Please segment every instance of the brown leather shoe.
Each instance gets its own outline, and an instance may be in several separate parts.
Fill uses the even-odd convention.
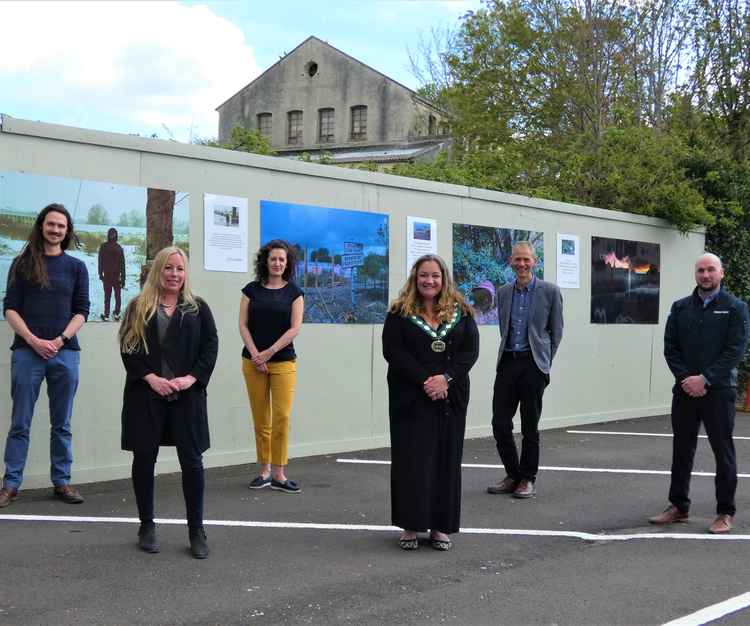
[[[670,505],[660,514],[649,518],[649,523],[658,525],[674,523],[683,523],[688,521],[689,513],[680,511],[676,506]]]
[[[74,488],[68,485],[54,487],[54,495],[59,499],[68,504],[79,504],[84,502],[84,499],[80,493]]]
[[[732,529],[733,516],[726,514],[719,514],[710,526],[708,532],[712,534],[722,534],[729,533]]]
[[[526,479],[521,479],[518,484],[516,488],[513,492],[512,496],[516,498],[530,498],[536,495],[535,483]]]
[[[16,500],[18,497],[18,493],[17,489],[3,487],[0,490],[0,508],[4,508],[10,505],[12,501]]]
[[[518,481],[508,476],[506,476],[503,480],[497,483],[491,485],[487,487],[487,492],[491,494],[506,494],[513,493],[518,485]]]

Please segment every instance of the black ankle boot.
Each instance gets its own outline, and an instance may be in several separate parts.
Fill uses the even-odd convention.
[[[190,550],[193,557],[197,559],[205,559],[209,553],[209,548],[207,543],[207,539],[205,531],[203,527],[193,529],[189,529]]]
[[[156,534],[155,524],[152,522],[141,523],[138,533],[138,547],[142,550],[148,553],[158,553],[160,548]]]

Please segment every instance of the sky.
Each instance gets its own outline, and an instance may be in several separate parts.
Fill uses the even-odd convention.
[[[28,212],[36,213],[40,207],[56,202],[63,203],[70,212],[76,225],[85,223],[90,207],[95,204],[102,204],[114,225],[124,213],[135,210],[145,215],[147,192],[146,188],[101,182],[0,170],[0,210]],[[188,204],[184,200],[185,193],[178,193],[175,211],[175,221],[189,221]]]
[[[481,0],[234,0],[166,2],[156,1],[30,2],[5,1],[0,8],[0,112],[14,117],[85,128],[188,141],[192,138],[212,138],[217,135],[218,117],[214,109],[312,34],[409,87],[420,86],[410,70],[408,50],[415,51],[420,37],[429,37],[431,29],[458,26],[461,15],[481,7]]]
[[[334,254],[344,253],[344,242],[361,243],[364,253],[387,254],[387,244],[378,237],[378,228],[387,233],[388,216],[384,214],[266,201],[261,201],[261,241],[267,241],[277,237],[303,246],[324,247]]]

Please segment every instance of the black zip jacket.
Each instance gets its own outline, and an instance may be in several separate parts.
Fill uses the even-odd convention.
[[[703,375],[710,388],[720,388],[737,387],[737,367],[744,357],[748,342],[749,321],[747,304],[722,289],[715,298],[705,308],[696,288],[691,295],[673,303],[665,328],[664,353],[668,365],[678,384],[687,377],[693,375]]]

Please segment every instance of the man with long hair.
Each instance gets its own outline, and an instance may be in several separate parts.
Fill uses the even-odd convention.
[[[12,417],[5,449],[5,473],[0,494],[0,508],[6,507],[18,497],[28,452],[30,427],[42,380],[46,379],[49,400],[51,428],[50,443],[51,480],[54,487],[54,495],[66,503],[75,504],[83,502],[81,494],[70,485],[72,458],[71,414],[79,377],[80,348],[76,336],[89,314],[88,272],[84,263],[65,253],[72,241],[77,243],[70,214],[62,204],[50,204],[39,213],[26,244],[11,265],[3,307],[5,317],[15,334],[12,346],[11,373]]]

